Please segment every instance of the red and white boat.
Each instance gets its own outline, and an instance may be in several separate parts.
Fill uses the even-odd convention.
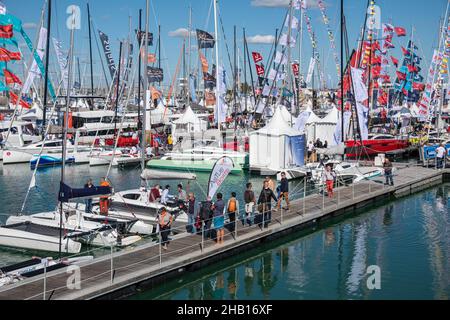
[[[409,145],[408,139],[403,139],[397,138],[392,135],[386,134],[375,134],[373,135],[369,135],[369,140],[362,140],[362,145],[360,140],[349,140],[345,142],[346,148],[345,154],[349,158],[354,158],[358,156],[370,155],[376,155],[380,153],[385,153],[403,149],[406,149]]]

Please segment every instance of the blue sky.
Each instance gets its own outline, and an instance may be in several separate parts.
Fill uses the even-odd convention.
[[[214,29],[211,0],[153,0],[150,9],[150,28],[153,33],[157,34],[157,25],[161,23],[162,59],[162,66],[165,70],[165,84],[169,83],[176,67],[183,38],[170,36],[169,32],[188,27],[188,7],[192,6],[193,29],[198,28],[213,33]],[[405,46],[414,26],[414,36],[420,49],[418,54],[423,54],[425,65],[430,60],[433,47],[437,45],[439,18],[444,15],[447,0],[379,0],[375,2],[381,7],[382,21],[407,28],[409,37],[393,39],[397,48],[391,54],[401,59],[400,45]],[[232,56],[233,40],[233,26],[237,25],[238,45],[242,47],[242,28],[246,28],[247,36],[264,35],[275,35],[275,29],[282,25],[286,9],[276,5],[288,2],[288,0],[219,0],[219,10],[223,19],[226,39]],[[94,30],[99,29],[109,35],[116,63],[118,59],[119,39],[125,39],[128,35],[130,16],[133,30],[137,27],[138,10],[142,8],[145,17],[145,0],[90,0],[91,14],[95,23]],[[84,72],[88,54],[86,0],[53,0],[53,12],[52,35],[62,40],[67,49],[69,41],[69,33],[64,24],[67,18],[66,9],[71,3],[80,6],[82,11],[82,29],[76,31],[75,50],[77,56],[80,56],[82,73]],[[336,73],[330,45],[316,0],[307,1],[313,7],[308,10],[318,41],[319,51],[326,76],[330,75],[331,83],[336,83]],[[44,0],[2,0],[9,12],[20,18],[25,25],[30,36],[34,39],[36,27],[39,23]],[[347,18],[350,49],[355,47],[359,31],[363,23],[367,0],[345,0],[344,8]],[[339,55],[340,35],[339,23],[340,15],[340,0],[325,0],[327,13],[331,28],[335,35],[337,49]],[[302,64],[303,70],[307,68],[311,54],[311,44],[305,27],[303,38],[304,46]],[[252,51],[260,51],[267,60],[271,45],[251,43],[248,48]],[[93,41],[93,50],[96,78],[103,81],[97,48]],[[220,24],[221,55],[227,69],[229,64],[224,45],[222,32]],[[195,50],[192,55],[192,65],[197,65],[198,56]],[[298,59],[298,48],[293,50],[293,58]],[[149,48],[154,51],[156,46]],[[421,73],[425,76],[426,69]],[[193,37],[193,44],[197,43]]]

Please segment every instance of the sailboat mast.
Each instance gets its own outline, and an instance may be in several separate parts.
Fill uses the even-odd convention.
[[[141,53],[142,47],[141,23],[142,13],[142,9],[139,9],[138,33],[139,37],[138,38],[140,41],[139,45],[138,64],[138,130],[142,130],[142,124],[140,115],[141,107],[140,102],[141,104],[141,69],[142,57]],[[144,111],[145,113],[145,108]]]
[[[143,84],[144,90],[144,101],[143,120],[143,124],[141,140],[141,153],[142,157],[141,162],[141,169],[144,170],[145,168],[145,157],[146,151],[145,153],[146,141],[146,113],[147,105],[149,102],[148,76],[148,58],[147,60],[148,54],[148,43],[149,21],[149,0],[146,0],[146,10],[145,23],[146,21],[144,40],[144,68],[145,72]],[[150,123],[150,132],[151,130],[151,121]]]
[[[49,71],[48,73],[49,61],[49,45],[50,41],[51,25],[51,16],[52,0],[48,0],[47,24],[47,34],[46,47],[45,68],[44,86],[43,115],[43,121],[42,125],[44,129],[45,128],[46,122],[46,112],[48,89],[48,77]]]
[[[66,149],[67,149],[67,135],[68,119],[70,102],[70,98],[72,82],[72,75],[71,77],[74,49],[74,42],[75,20],[75,13],[73,10],[72,14],[73,18],[72,22],[70,38],[70,44],[68,64],[68,76],[67,87],[66,106],[64,115],[62,147],[62,158],[61,177],[61,181],[60,186],[64,185],[65,177]],[[59,257],[61,260],[62,236],[62,225],[63,207],[63,203],[61,200],[60,205],[59,242]]]
[[[340,62],[341,66],[340,71],[340,82],[341,86],[340,90],[341,94],[341,142],[344,143],[345,141],[344,115],[344,26],[345,20],[343,6],[343,0],[341,0],[340,4],[341,6],[340,11],[341,9],[341,26],[340,47],[340,53],[341,57]]]
[[[188,43],[187,54],[188,58],[187,65],[187,69],[186,90],[186,105],[190,105],[190,94],[189,90],[190,86],[191,68],[190,70],[191,64],[191,42],[192,14],[192,8],[193,7],[189,6],[189,14],[188,35]]]
[[[234,58],[233,83],[233,91],[234,115],[235,123],[234,130],[236,133],[237,127],[237,102],[236,98],[237,92],[237,62],[236,43],[236,26],[234,26]]]
[[[91,19],[90,12],[89,3],[87,3],[88,20],[88,24],[89,42],[89,48],[90,66],[90,71],[91,89],[91,94],[93,97],[94,93],[93,74],[93,68],[92,49],[91,28]]]
[[[121,64],[122,58],[122,50],[123,44],[124,43],[120,42],[119,53],[119,60],[117,77],[116,90],[115,112],[114,119],[114,141],[116,140],[117,122],[117,116],[118,108],[119,96],[120,80],[121,68],[122,62]]]
[[[215,91],[216,97],[216,117],[219,130],[220,130],[219,107],[218,109],[219,103],[219,89],[218,85],[219,81],[219,46],[218,31],[217,10],[217,4],[218,0],[213,0],[214,2],[214,16],[215,38],[215,50],[216,72],[216,87]]]
[[[246,68],[247,60],[246,50],[245,35],[245,28],[243,31],[243,45],[244,49],[243,52],[243,56],[244,62],[243,60],[244,66],[244,85],[242,85],[242,92],[244,93],[245,105],[245,110],[246,114],[248,112],[247,99],[248,94],[247,75],[247,66]]]

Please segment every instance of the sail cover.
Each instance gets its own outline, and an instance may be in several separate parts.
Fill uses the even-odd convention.
[[[64,183],[60,182],[60,190],[58,196],[58,201],[63,202],[67,202],[71,199],[90,198],[98,196],[104,196],[112,194],[112,188],[107,186],[103,187],[99,186],[95,186],[91,188],[72,188]]]

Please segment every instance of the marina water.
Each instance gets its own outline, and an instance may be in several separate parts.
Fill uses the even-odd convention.
[[[253,299],[257,300],[286,299],[450,299],[450,183],[440,186],[339,220],[334,220],[315,229],[298,233],[225,260],[179,278],[132,297],[132,299]],[[380,289],[369,290],[367,284],[368,274],[366,269],[373,264],[380,268]]]

